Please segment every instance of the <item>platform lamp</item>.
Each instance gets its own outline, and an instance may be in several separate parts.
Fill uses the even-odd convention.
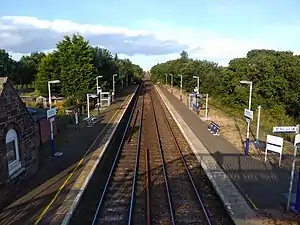
[[[54,133],[53,124],[54,118],[50,118],[49,120],[50,124],[50,136],[51,152],[52,156],[57,157],[61,156],[64,154],[61,152],[56,152],[55,150],[54,137]],[[48,85],[49,99],[49,106],[50,110],[47,111],[47,118],[48,116],[48,111],[51,111],[52,104],[51,93],[51,84],[55,84],[60,83],[60,80],[51,80],[53,81],[48,81]]]
[[[99,81],[99,79],[103,77],[104,76],[97,76],[96,79],[97,92],[99,104],[98,102],[98,117],[100,114],[100,110],[101,96],[101,91]]]
[[[112,98],[112,102],[114,102],[115,88],[115,77],[119,75],[117,74],[113,74],[113,87]]]
[[[183,80],[183,76],[179,74],[180,78],[180,101],[182,101],[182,92]]]
[[[247,123],[247,133],[246,137],[245,150],[245,155],[248,155],[249,151],[249,139],[250,123],[250,119]],[[251,105],[252,89],[252,81],[249,81],[243,80],[239,82],[242,84],[246,84],[250,85],[249,101],[249,104],[248,109],[251,110]]]
[[[60,80],[51,80],[53,81],[48,81],[48,87],[49,101],[49,107],[51,110],[52,105],[51,92],[51,84],[55,84],[60,83]]]

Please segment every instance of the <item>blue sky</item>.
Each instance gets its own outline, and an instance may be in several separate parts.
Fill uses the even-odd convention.
[[[40,1],[34,0],[22,1],[12,0],[10,1],[0,1],[0,48],[6,48],[15,58],[32,51],[47,51],[55,48],[55,44],[65,32],[71,33],[79,31],[90,40],[91,44],[106,47],[124,57],[128,57],[148,70],[153,64],[177,57],[182,49],[186,49],[191,57],[216,61],[225,65],[234,57],[242,57],[252,48],[271,48],[281,50],[290,50],[300,54],[300,2],[295,0],[255,0],[249,1],[227,0],[213,0],[209,1],[195,0],[180,1],[176,0],[153,1],[135,0],[120,1],[114,0],[100,1],[93,0],[77,1],[64,0]]]

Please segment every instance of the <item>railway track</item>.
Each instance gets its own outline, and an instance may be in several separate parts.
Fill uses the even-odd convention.
[[[127,124],[123,133],[120,138],[118,149],[114,157],[107,166],[107,174],[105,182],[102,182],[102,187],[90,187],[91,193],[86,191],[85,195],[94,196],[82,198],[93,200],[92,208],[85,212],[84,218],[90,217],[90,221],[86,219],[84,224],[173,224],[233,224],[224,207],[212,187],[180,131],[156,93],[152,85],[146,82],[142,86],[136,99]],[[92,194],[97,191],[102,193]],[[96,195],[98,200],[95,205]],[[90,205],[86,202],[81,204]]]

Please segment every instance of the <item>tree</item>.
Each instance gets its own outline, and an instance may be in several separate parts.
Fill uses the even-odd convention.
[[[32,53],[28,56],[22,56],[19,62],[20,64],[19,72],[21,77],[22,83],[22,84],[29,85],[33,83],[36,77],[38,70],[38,65],[41,61],[44,56],[45,58],[45,53],[41,52],[36,52]]]
[[[252,107],[254,108],[260,105],[265,109],[269,111],[271,116],[281,117],[290,116],[296,119],[300,117],[300,88],[298,84],[300,80],[300,56],[295,56],[291,51],[279,51],[263,49],[259,50],[255,49],[248,52],[246,57],[232,59],[229,63],[229,67],[222,67],[213,62],[203,61],[188,58],[186,52],[182,51],[178,60],[170,60],[164,63],[159,63],[151,68],[151,79],[155,82],[160,81],[165,83],[165,74],[174,74],[174,85],[179,85],[179,74],[183,75],[183,88],[189,92],[196,86],[196,79],[192,78],[197,75],[200,79],[200,92],[210,94],[222,104],[229,106],[236,109],[242,109],[246,107],[248,103],[249,87],[245,85],[240,85],[240,80],[251,80],[253,83],[253,90]]]
[[[59,62],[58,53],[49,53],[48,55],[43,58],[42,59],[38,66],[38,71],[35,82],[35,87],[38,92],[43,95],[47,94],[48,89],[47,82],[50,80],[60,79],[60,69]],[[56,86],[52,87],[51,88],[53,94],[54,94],[59,92],[59,88],[58,90]]]
[[[4,49],[0,49],[0,77],[8,77],[10,80],[15,81],[15,78],[13,73],[14,67],[14,62],[9,55]]]
[[[184,49],[180,54],[180,58],[184,60],[188,60],[189,59],[188,54]]]
[[[89,44],[82,36],[74,34],[72,37],[66,36],[65,35],[64,39],[57,44],[57,53],[59,57],[60,73],[60,78],[61,82],[62,92],[64,96],[70,96],[75,95],[78,93],[87,92],[95,87],[95,80],[97,71],[93,64],[94,60],[94,53],[92,48]]]

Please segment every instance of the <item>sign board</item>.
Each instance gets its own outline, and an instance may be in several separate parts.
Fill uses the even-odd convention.
[[[297,126],[284,126],[280,127],[273,127],[273,133],[298,133],[298,131]]]
[[[248,109],[245,109],[244,112],[244,116],[248,119],[250,120],[248,121],[253,120],[253,111]]]
[[[57,112],[57,108],[53,108],[48,110],[47,111],[47,119],[48,119],[55,116]]]
[[[97,94],[99,95],[102,91],[103,90],[99,87],[97,90]]]
[[[280,154],[279,165],[280,167],[282,155],[283,143],[283,139],[284,138],[271,135],[267,135],[266,145],[265,154],[265,162],[267,159],[267,152],[270,151],[275,152]]]
[[[298,135],[295,135],[294,146],[298,146],[300,143],[300,134],[296,134]]]

